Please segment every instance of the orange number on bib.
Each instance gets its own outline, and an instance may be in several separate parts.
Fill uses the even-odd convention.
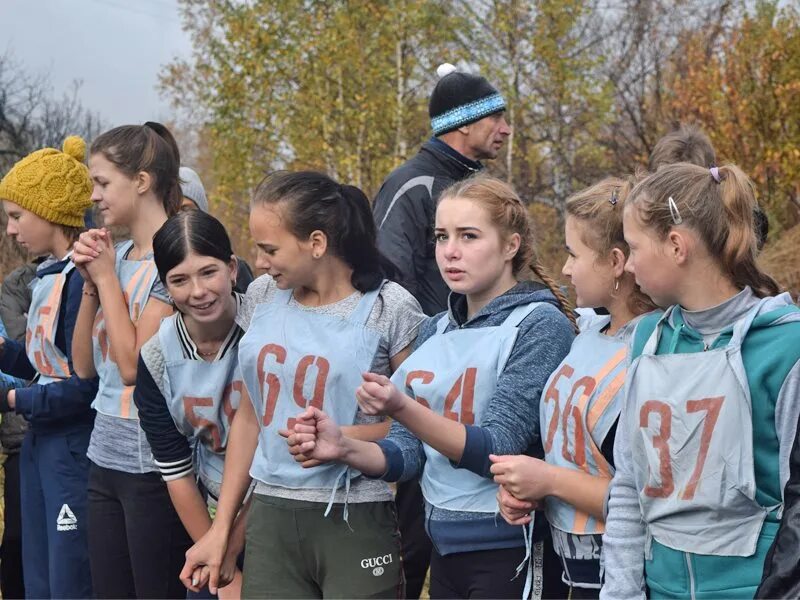
[[[558,380],[563,377],[571,378],[575,370],[567,364],[564,364],[553,379],[544,396],[543,401],[546,403],[550,401],[554,402],[554,412],[550,420],[546,438],[544,442],[544,448],[546,452],[550,452],[560,419],[559,393],[557,387]]]
[[[221,438],[217,425],[210,421],[195,414],[194,407],[213,407],[213,399],[209,397],[200,397],[184,396],[183,401],[186,418],[194,429],[200,429],[205,428],[203,434],[206,439],[210,439],[214,451],[218,452],[222,450]]]
[[[408,373],[406,378],[405,385],[407,388],[411,388],[412,382],[419,379],[422,384],[430,384],[434,378],[434,373],[423,370],[416,370]],[[415,394],[416,401],[427,408],[430,408],[430,404],[424,397]]]
[[[681,496],[684,499],[689,500],[694,497],[699,480],[704,467],[714,429],[724,400],[724,396],[718,396],[696,400],[689,400],[687,403],[687,411],[691,413],[701,411],[706,411],[706,416],[703,423],[703,430],[701,436],[701,442],[696,465],[688,484]]]
[[[669,440],[671,433],[672,409],[665,403],[653,399],[644,403],[640,411],[640,428],[648,427],[650,413],[655,412],[660,415],[659,435],[652,437],[652,444],[659,454],[659,470],[662,484],[658,487],[646,486],[643,492],[648,496],[656,498],[662,498],[670,496],[674,490],[674,483],[670,455]],[[719,396],[693,400],[688,400],[686,404],[687,413],[706,412],[703,425],[696,464],[686,487],[679,495],[680,499],[689,500],[694,498],[698,484],[702,474],[715,427],[725,396]]]
[[[265,373],[264,368],[266,357],[270,354],[274,355],[275,359],[278,364],[283,364],[286,359],[286,350],[281,346],[274,344],[268,344],[262,348],[258,360],[258,369],[259,381],[265,383],[267,387],[266,393],[264,396],[265,407],[262,421],[264,426],[268,426],[271,424],[274,414],[280,389],[280,380],[273,372]]]
[[[460,375],[447,395],[445,401],[443,415],[447,418],[468,425],[474,425],[474,414],[473,410],[474,402],[474,395],[477,371],[475,367],[471,367],[466,369],[464,373]],[[460,416],[452,410],[455,402],[461,396],[461,412]]]
[[[222,401],[223,410],[229,426],[231,424],[237,409],[233,408],[231,397],[235,393],[239,393],[239,406],[243,402],[248,402],[249,398],[247,391],[242,380],[234,380],[227,385],[223,392]]]
[[[565,460],[579,466],[584,466],[586,461],[585,454],[585,440],[583,422],[580,404],[576,405],[574,401],[578,390],[582,388],[583,392],[578,399],[579,404],[582,397],[590,395],[593,392],[596,385],[594,378],[586,376],[580,379],[574,384],[562,418],[562,455]],[[571,417],[573,419],[574,433],[574,454],[570,453],[569,447],[568,424]]]
[[[672,412],[670,406],[660,401],[651,400],[644,403],[640,411],[640,427],[644,428],[648,426],[650,413],[654,412],[660,415],[659,435],[653,437],[652,442],[659,455],[659,472],[661,480],[661,486],[657,487],[647,485],[643,491],[647,496],[664,498],[669,496],[674,491],[674,486],[668,442],[671,434],[671,426]]]
[[[305,408],[310,405],[323,410],[325,386],[330,369],[330,363],[326,358],[319,356],[307,355],[299,361],[295,374],[292,391],[294,401],[301,408]],[[265,362],[268,355],[272,354],[277,364],[284,364],[287,356],[286,349],[280,345],[268,344],[263,347],[260,353],[258,361],[258,369],[259,381],[266,383],[265,404],[264,415],[262,420],[263,426],[269,426],[273,419],[281,387],[279,377],[273,373],[265,371]],[[311,398],[307,399],[304,395],[304,385],[308,375],[308,371],[311,366],[316,366],[316,376]],[[295,419],[288,419],[287,427],[292,429]]]

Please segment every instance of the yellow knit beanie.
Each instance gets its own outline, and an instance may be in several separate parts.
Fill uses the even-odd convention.
[[[91,204],[92,185],[88,169],[83,162],[87,145],[79,136],[69,136],[64,140],[62,152],[52,148],[45,148],[34,152],[17,162],[0,183],[0,200],[4,199],[15,203],[52,223],[75,227],[84,227],[84,212]]]

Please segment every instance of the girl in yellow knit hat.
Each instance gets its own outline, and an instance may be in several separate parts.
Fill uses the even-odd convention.
[[[84,598],[92,596],[87,543],[87,487],[89,464],[86,454],[94,419],[91,403],[97,389],[97,378],[80,379],[73,371],[71,348],[72,337],[82,293],[83,280],[71,259],[71,248],[81,231],[92,188],[87,168],[84,164],[85,144],[81,137],[66,138],[62,151],[46,148],[35,152],[18,162],[0,182],[0,199],[8,219],[6,232],[33,255],[49,257],[38,267],[32,290],[32,301],[28,314],[25,345],[7,338],[0,338],[0,370],[37,383],[12,391],[0,399],[0,411],[13,411],[24,416],[31,424],[22,445],[20,461],[23,559],[26,596],[38,598]]]

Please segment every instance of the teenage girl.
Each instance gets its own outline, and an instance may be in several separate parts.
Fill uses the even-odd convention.
[[[368,439],[382,438],[389,427],[378,418],[363,416],[354,396],[365,370],[390,375],[408,355],[423,315],[417,302],[403,287],[385,280],[387,273],[375,244],[375,228],[367,198],[357,187],[341,185],[323,174],[277,172],[264,179],[257,188],[251,208],[250,229],[259,250],[257,266],[268,272],[250,285],[236,321],[247,331],[238,347],[241,370],[251,401],[241,403],[230,430],[221,495],[216,516],[208,533],[189,551],[182,577],[189,588],[198,589],[210,571],[210,590],[216,591],[231,528],[252,476],[257,481],[248,518],[244,581],[244,597],[401,597],[403,586],[399,537],[391,492],[385,482],[368,480],[357,471],[332,463],[307,471],[293,461],[279,432],[291,427],[298,410],[310,405],[331,411],[341,422],[353,425],[350,434]],[[223,568],[221,581],[228,580],[233,573]]]
[[[2,408],[4,412],[12,410],[26,418],[30,425],[23,441],[20,462],[24,583],[27,596],[33,598],[92,597],[87,541],[87,506],[86,487],[89,465],[85,455],[94,420],[91,401],[97,389],[97,379],[79,379],[73,370],[71,345],[83,282],[70,259],[72,245],[82,229],[84,211],[90,206],[91,182],[84,160],[85,142],[72,135],[65,140],[62,152],[51,148],[39,150],[19,161],[0,182],[0,195],[8,220],[6,232],[32,255],[49,257],[38,266],[33,285],[24,345],[8,338],[0,338],[0,371],[34,382],[30,387],[10,390]]]
[[[299,459],[338,460],[371,476],[391,481],[404,481],[420,475],[426,506],[426,527],[434,546],[430,570],[430,593],[432,598],[519,598],[529,583],[537,595],[564,597],[555,560],[544,556],[540,540],[549,534],[545,525],[535,532],[536,578],[515,577],[518,565],[524,566],[529,540],[520,530],[495,519],[497,486],[491,479],[489,455],[541,452],[538,435],[539,399],[548,377],[568,352],[573,334],[564,297],[536,259],[528,210],[512,188],[497,179],[477,177],[456,184],[442,193],[435,216],[436,262],[451,291],[448,312],[429,318],[421,328],[415,351],[390,380],[385,374],[366,373],[358,392],[359,404],[365,413],[388,415],[394,420],[388,438],[377,443],[361,442],[341,433],[334,418],[315,408],[304,412],[297,424],[291,450]],[[528,268],[545,284],[526,280]]]
[[[783,485],[788,477],[788,459],[800,410],[796,395],[800,355],[800,313],[787,294],[778,295],[778,285],[758,268],[753,220],[755,201],[753,184],[735,165],[709,169],[683,163],[664,166],[634,188],[624,210],[624,232],[631,251],[626,267],[646,294],[667,311],[642,318],[634,334],[623,409],[617,432],[615,455],[616,473],[611,485],[604,543],[605,583],[600,597],[611,599],[644,597],[645,583],[652,597],[752,598],[760,581],[765,558],[781,518]]]
[[[625,200],[632,187],[632,183],[616,178],[608,178],[572,197],[566,203],[565,233],[568,256],[562,271],[572,281],[579,308],[606,308],[608,315],[578,319],[581,331],[572,344],[570,352],[549,379],[539,406],[541,431],[544,439],[545,460],[523,455],[492,457],[495,482],[502,484],[497,497],[501,512],[509,524],[528,524],[535,503],[543,503],[552,534],[554,547],[563,565],[562,580],[570,587],[570,598],[597,598],[601,585],[600,553],[604,528],[604,503],[614,469],[613,446],[618,417],[622,406],[628,342],[639,316],[655,307],[637,288],[632,274],[623,271],[629,250],[623,236],[622,212]]]
[[[234,322],[241,296],[233,291],[236,282],[237,266],[229,238],[222,224],[209,214],[199,211],[187,211],[172,217],[159,229],[153,240],[154,259],[159,274],[178,312],[162,321],[157,333],[142,347],[133,397],[141,423],[176,510],[192,540],[199,540],[211,526],[210,507],[214,507],[219,496],[230,423],[246,391],[238,367],[238,343],[244,331]],[[220,590],[230,597],[240,597],[241,572],[237,572],[235,583]],[[242,547],[244,530],[240,526],[235,541],[228,546],[234,560]]]
[[[181,198],[178,176],[179,160],[177,146],[167,128],[155,123],[117,127],[99,136],[91,146],[89,166],[94,185],[92,200],[97,204],[106,226],[127,226],[131,240],[114,245],[108,229],[92,229],[82,234],[75,246],[73,259],[84,277],[83,297],[75,329],[73,348],[76,372],[83,377],[100,376],[99,389],[93,405],[98,412],[87,455],[92,461],[89,478],[90,557],[94,591],[98,597],[183,597],[185,592],[177,579],[183,555],[190,541],[174,509],[140,425],[132,397],[140,348],[157,330],[161,319],[174,312],[163,286],[158,279],[152,255],[153,235],[178,208]]]

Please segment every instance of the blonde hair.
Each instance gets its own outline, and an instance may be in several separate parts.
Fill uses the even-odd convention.
[[[443,191],[439,201],[449,198],[463,198],[477,203],[487,211],[493,224],[500,230],[502,236],[506,237],[518,232],[520,239],[520,246],[512,261],[512,272],[517,279],[525,279],[525,271],[530,270],[555,296],[562,311],[575,327],[576,322],[574,314],[568,300],[556,282],[539,260],[536,251],[532,224],[528,209],[511,186],[496,178],[478,174],[454,184]]]
[[[686,163],[661,166],[658,171],[634,187],[628,202],[636,211],[636,216],[643,225],[653,230],[664,240],[679,217],[681,223],[697,233],[711,255],[716,258],[720,268],[738,288],[749,286],[758,297],[774,296],[781,291],[777,282],[759,268],[756,261],[757,239],[754,227],[754,212],[757,205],[754,185],[744,172],[735,165],[728,165],[718,168],[719,184],[709,169]]]
[[[620,250],[627,260],[630,250],[624,238],[622,216],[625,203],[637,180],[637,176],[625,179],[614,177],[608,177],[568,198],[565,212],[585,225],[581,229],[581,238],[584,244],[596,252],[601,259],[606,259],[615,248]],[[627,299],[628,310],[637,315],[653,310],[657,307],[642,291],[634,281],[632,294]],[[632,274],[624,273],[622,277],[633,279]]]

